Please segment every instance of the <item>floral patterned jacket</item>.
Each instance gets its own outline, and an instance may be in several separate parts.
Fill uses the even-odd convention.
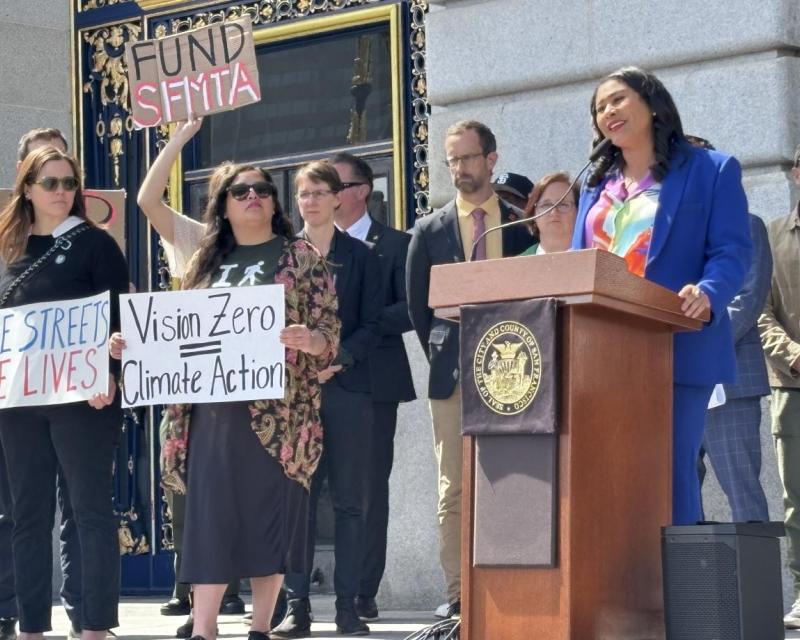
[[[278,460],[287,476],[309,489],[311,478],[318,464],[322,451],[322,427],[319,415],[321,392],[316,373],[333,362],[339,345],[340,322],[337,315],[338,304],[332,279],[323,259],[317,250],[306,241],[285,239],[274,282],[285,286],[286,324],[304,324],[325,336],[327,347],[318,357],[291,348],[286,351],[286,379],[284,399],[250,401],[251,426],[268,453]],[[187,403],[166,406],[163,427],[166,431],[166,439],[161,451],[162,487],[180,493],[185,493],[191,409]]]

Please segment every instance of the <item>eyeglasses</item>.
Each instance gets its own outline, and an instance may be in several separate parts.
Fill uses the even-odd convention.
[[[46,176],[36,180],[32,183],[39,185],[44,191],[51,192],[56,191],[59,185],[66,191],[71,192],[76,191],[80,184],[78,179],[73,176],[59,177]]]
[[[346,189],[357,186],[363,185],[367,185],[369,183],[361,182],[343,182],[342,185],[342,189]]]
[[[560,213],[566,213],[570,211],[575,207],[575,203],[569,202],[562,202],[558,204],[554,207],[552,202],[542,202],[535,205],[535,210],[538,212],[542,212],[546,211],[551,208],[555,209]]]
[[[486,155],[482,153],[475,153],[471,154],[467,154],[462,156],[455,156],[444,159],[444,165],[451,169],[457,167],[460,163],[466,165],[470,164],[476,159],[480,157],[484,157]]]
[[[327,190],[303,191],[297,193],[296,196],[297,200],[303,202],[311,200],[315,200],[316,201],[321,199],[327,195],[334,193],[335,192],[329,189]]]
[[[244,200],[248,197],[251,189],[259,199],[264,199],[275,195],[275,186],[265,181],[261,181],[250,184],[242,183],[232,184],[227,190],[234,199],[240,201]]]

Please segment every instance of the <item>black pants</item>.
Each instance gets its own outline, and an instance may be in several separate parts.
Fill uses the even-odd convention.
[[[323,454],[318,468],[312,480],[309,510],[309,530],[307,554],[308,571],[304,574],[291,573],[286,575],[285,585],[289,598],[309,597],[310,579],[314,556],[317,506],[323,482],[327,476],[334,513],[335,530],[334,551],[334,589],[338,599],[353,599],[357,594],[360,580],[364,535],[364,507],[366,499],[367,462],[370,456],[370,442],[372,430],[372,404],[370,394],[346,391],[333,379],[322,386],[321,416],[323,428]]]
[[[0,410],[0,437],[5,454],[13,506],[14,524],[12,538],[15,573],[15,583],[21,631],[35,633],[51,630],[52,572],[52,532],[56,500],[56,476],[59,464],[69,490],[81,551],[81,609],[73,620],[81,629],[94,630],[110,629],[118,625],[117,611],[119,596],[120,565],[117,526],[112,509],[112,469],[115,449],[121,433],[122,416],[118,405],[97,411],[84,402],[63,405]]]
[[[359,595],[374,598],[377,593],[385,569],[389,512],[389,480],[393,464],[394,440],[396,430],[398,402],[373,402],[374,425],[372,434],[372,453],[367,462],[369,466],[369,475],[367,492],[366,523],[365,539]]]
[[[80,592],[81,579],[80,566],[80,545],[67,487],[63,473],[59,470],[57,476],[57,499],[61,515],[60,548],[63,581],[60,595],[68,616],[76,628],[80,629],[80,611],[81,607]],[[4,453],[0,443],[0,618],[18,617],[18,611],[15,594],[12,543],[13,520],[12,515],[12,503]]]

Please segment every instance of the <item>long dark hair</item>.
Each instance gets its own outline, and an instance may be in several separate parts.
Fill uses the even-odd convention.
[[[208,189],[208,200],[202,218],[206,226],[206,231],[198,249],[191,261],[184,279],[183,288],[188,289],[197,287],[222,264],[223,259],[235,248],[236,243],[230,222],[225,216],[228,189],[240,173],[254,171],[260,173],[266,182],[274,186],[272,178],[265,169],[245,164],[236,164],[229,162],[224,162],[215,170],[210,179]],[[294,237],[291,223],[284,213],[278,198],[277,189],[273,189],[272,197],[274,208],[271,224],[273,233],[288,239]]]
[[[73,175],[78,181],[78,187],[74,193],[73,205],[68,215],[78,217],[87,221],[82,185],[80,166],[74,158],[55,147],[47,145],[33,151],[24,159],[17,175],[11,199],[7,206],[0,211],[0,257],[7,265],[20,258],[24,251],[35,217],[33,202],[25,197],[25,187],[34,184],[46,162],[63,160],[71,166]]]
[[[669,92],[655,75],[637,67],[624,67],[604,77],[598,84],[592,96],[590,107],[595,136],[593,142],[593,146],[605,139],[597,125],[596,97],[599,87],[609,80],[617,80],[625,84],[639,95],[647,105],[653,115],[652,124],[655,158],[655,162],[650,169],[653,176],[660,183],[669,171],[673,147],[685,138],[679,113]],[[622,153],[618,147],[611,145],[608,149],[594,164],[587,179],[587,185],[591,187],[596,186],[611,168],[619,168],[622,158]]]

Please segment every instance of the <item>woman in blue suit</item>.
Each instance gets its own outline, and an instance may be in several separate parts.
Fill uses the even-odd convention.
[[[685,140],[680,117],[669,92],[655,76],[638,68],[626,67],[606,76],[595,89],[591,105],[596,144],[607,137],[613,142],[593,166],[581,193],[572,248],[604,248],[624,258],[630,271],[674,291],[683,299],[682,310],[687,317],[698,318],[709,309],[712,317],[699,332],[675,333],[673,365],[673,524],[691,524],[702,518],[696,461],[703,437],[705,413],[714,384],[733,381],[737,372],[727,305],[743,284],[751,255],[746,198],[741,183],[741,167],[734,157],[693,147]]]

